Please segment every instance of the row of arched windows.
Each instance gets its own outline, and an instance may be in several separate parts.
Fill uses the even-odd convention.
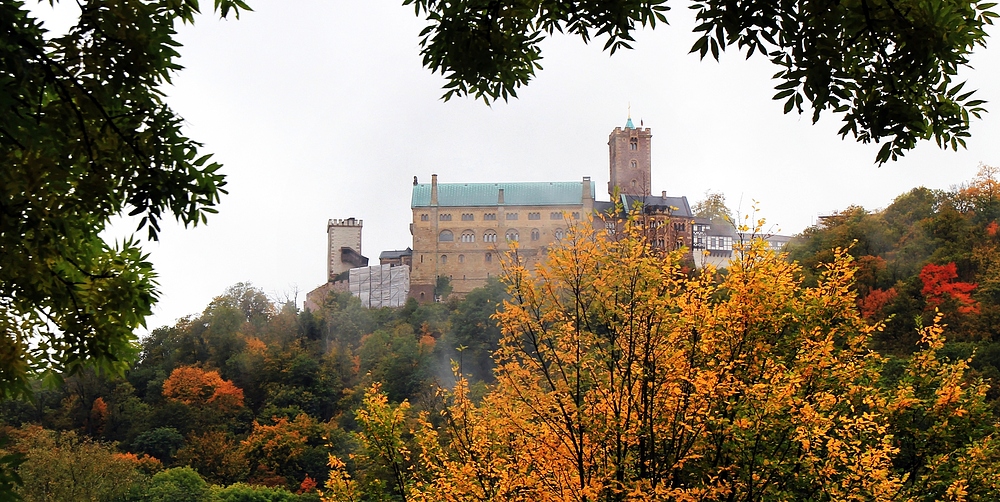
[[[447,254],[442,254],[439,259],[439,263],[443,264],[447,264],[449,258]],[[484,254],[484,262],[488,263],[492,263],[492,253],[489,252]],[[459,263],[464,263],[466,258],[464,254],[459,254],[457,258]]]
[[[489,229],[484,232],[482,238],[482,242],[489,243],[497,243],[498,235],[495,230]],[[460,236],[460,241],[464,243],[472,243],[476,242],[476,234],[471,230],[464,230]],[[454,233],[450,230],[444,230],[439,233],[439,242],[454,242],[455,238]],[[515,229],[508,229],[505,234],[505,240],[510,241],[519,241],[519,232]],[[532,229],[530,232],[530,240],[535,241],[540,239],[540,229]],[[554,236],[557,240],[564,238],[564,233],[563,229],[558,228],[554,230]]]

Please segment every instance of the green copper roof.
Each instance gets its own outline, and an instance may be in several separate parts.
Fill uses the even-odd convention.
[[[582,204],[583,182],[528,182],[506,183],[438,183],[438,207],[483,206],[498,206],[498,189],[504,189],[504,206],[533,206]],[[413,186],[411,208],[420,207],[429,207],[431,199],[431,184],[422,183]],[[596,183],[590,182],[590,198],[596,198]]]
[[[635,129],[633,123],[630,116],[629,118],[628,116],[627,122],[625,126],[626,129]]]

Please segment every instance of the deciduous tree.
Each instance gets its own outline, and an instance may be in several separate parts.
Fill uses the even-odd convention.
[[[174,370],[168,378],[163,382],[163,394],[167,399],[177,401],[190,406],[214,408],[224,413],[229,413],[237,410],[243,406],[243,392],[230,381],[222,379],[217,371],[208,371],[195,367],[181,367]]]
[[[164,102],[162,88],[178,68],[175,23],[193,22],[199,2],[140,1],[118,2],[82,1],[80,18],[64,36],[50,36],[21,0],[0,1],[0,158],[5,167],[0,175],[0,252],[5,257],[0,277],[0,397],[28,392],[27,379],[38,372],[73,373],[86,363],[121,372],[127,360],[135,355],[133,330],[143,324],[156,298],[155,273],[134,239],[112,244],[100,236],[111,218],[120,214],[140,215],[150,238],[156,239],[162,218],[172,216],[188,226],[204,223],[226,185],[217,165],[199,151],[200,144],[181,133],[181,119]],[[247,7],[242,0],[216,0],[215,7],[223,16]]]
[[[737,224],[732,211],[727,205],[724,193],[705,191],[705,198],[695,204],[692,209],[696,217],[711,219],[714,225],[727,225],[732,226]]]
[[[114,453],[114,448],[79,437],[73,432],[58,433],[35,426],[26,426],[12,433],[15,441],[9,448],[24,454],[24,461],[18,468],[18,473],[25,483],[16,490],[28,502],[58,500],[121,500],[149,480],[140,468],[141,461]]]
[[[641,237],[641,230],[629,225],[623,238],[611,239],[590,230],[573,232],[533,272],[512,261],[506,265],[512,298],[497,315],[504,335],[497,355],[497,384],[481,403],[473,404],[461,379],[442,418],[446,426],[434,430],[426,420],[413,433],[420,452],[407,497],[414,500],[838,500],[957,499],[974,494],[984,500],[996,495],[995,489],[971,484],[984,477],[974,472],[996,457],[995,420],[986,415],[984,384],[964,378],[965,363],[941,362],[936,352],[942,345],[940,317],[921,331],[924,347],[906,367],[903,378],[882,379],[883,358],[869,349],[870,338],[881,327],[866,323],[858,314],[852,285],[855,269],[847,251],[838,249],[813,288],[800,285],[798,266],[779,258],[759,240],[744,247],[727,275],[680,273],[679,256],[656,253]]]
[[[979,303],[972,299],[971,294],[978,285],[954,280],[958,277],[955,263],[948,263],[944,265],[936,265],[930,262],[921,270],[920,278],[923,283],[922,293],[925,297],[930,307],[939,307],[944,303],[949,300],[957,304],[957,311],[961,313],[979,313]]]

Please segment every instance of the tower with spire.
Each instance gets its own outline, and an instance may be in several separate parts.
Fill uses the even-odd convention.
[[[637,196],[651,196],[651,129],[641,127],[637,128],[633,125],[629,108],[628,117],[624,128],[616,127],[609,136],[610,179],[608,188],[609,194],[614,194],[616,187],[621,194]]]

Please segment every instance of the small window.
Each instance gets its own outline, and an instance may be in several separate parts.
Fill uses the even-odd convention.
[[[632,137],[629,142],[630,146],[630,150],[637,150],[637,139],[638,138]]]
[[[550,220],[558,220],[562,219],[562,213],[557,211],[555,211],[550,213]]]
[[[439,242],[454,242],[454,237],[453,233],[449,230],[444,230],[439,233]]]
[[[421,214],[420,217],[420,221],[429,221],[429,215],[427,214]]]
[[[674,226],[675,230],[682,232],[685,231],[685,223],[675,223]]]
[[[555,239],[560,240],[564,237],[564,233],[563,229],[559,228],[555,229],[554,234]]]
[[[538,241],[540,238],[540,231],[537,229],[532,229],[531,232],[531,240],[534,241]]]
[[[464,221],[474,221],[474,215],[471,213],[463,213],[461,216],[461,220]]]
[[[496,231],[492,230],[488,230],[484,233],[483,242],[491,243],[495,243],[497,240],[497,235]]]
[[[631,168],[635,169],[639,166],[637,166],[637,162],[636,160],[632,160],[630,164]]]
[[[495,213],[485,213],[483,217],[483,220],[488,221],[494,221],[497,219]]]
[[[424,256],[422,255],[420,255],[420,263],[423,263],[423,260]]]
[[[578,212],[573,212],[572,214],[572,218],[575,220],[579,220],[580,218],[580,213]]]
[[[440,259],[440,263],[442,264],[446,264],[447,262],[447,255],[441,255]]]
[[[632,189],[637,188],[637,180],[633,179],[632,181],[631,179],[631,187],[634,188]]]
[[[509,229],[506,233],[505,237],[507,241],[513,242],[517,242],[519,240],[519,236],[518,231],[514,229]]]
[[[475,233],[471,230],[467,230],[462,233],[461,238],[461,242],[466,243],[470,243],[475,242]]]
[[[439,214],[439,221],[451,221],[452,219],[452,215],[448,213],[441,213],[443,214]]]
[[[460,263],[464,263],[464,255],[460,254],[458,257],[458,262]]]
[[[485,262],[487,263],[491,263],[492,261],[492,253],[486,253],[485,256]]]
[[[540,213],[538,212],[529,212],[528,215],[528,219],[531,220],[540,220]]]
[[[509,212],[507,213],[506,214],[506,220],[517,220],[518,218],[518,213],[514,212]]]

